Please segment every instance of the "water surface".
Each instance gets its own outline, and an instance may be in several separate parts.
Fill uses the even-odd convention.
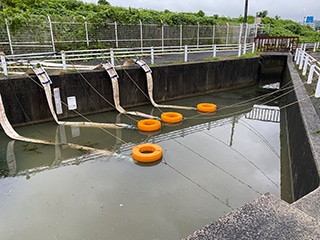
[[[256,87],[212,94],[169,102],[171,104],[194,106],[200,102],[212,102],[217,104],[219,110],[214,114],[200,114],[195,111],[164,109],[155,109],[150,105],[127,110],[136,110],[159,116],[162,111],[177,111],[183,113],[184,119],[180,125],[163,125],[160,133],[148,134],[130,129],[117,130],[111,129],[64,127],[59,127],[53,122],[17,128],[17,132],[24,136],[59,142],[65,141],[107,150],[118,154],[114,156],[104,156],[88,155],[81,151],[59,146],[49,146],[12,141],[0,131],[0,192],[1,196],[0,207],[2,222],[0,226],[0,233],[3,239],[164,239],[180,239],[238,207],[268,192],[280,197],[280,126],[278,122],[254,120],[247,117],[254,104],[273,105],[278,103],[272,102],[267,103],[266,99],[256,100],[237,106],[240,102],[260,96],[270,91]],[[152,164],[139,164],[131,159],[131,147],[144,142],[155,143],[163,148],[163,158],[159,162]],[[89,116],[92,121],[105,122],[118,122],[136,124],[138,117],[120,115],[115,112],[108,112]],[[83,120],[79,117],[71,121]]]

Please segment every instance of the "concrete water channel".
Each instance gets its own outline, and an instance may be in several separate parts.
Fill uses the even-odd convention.
[[[187,239],[208,239],[212,236],[226,235],[230,239],[248,234],[253,238],[261,234],[261,229],[271,226],[270,231],[263,231],[265,237],[276,236],[272,239],[287,239],[277,233],[285,232],[295,239],[310,234],[302,229],[309,228],[311,233],[317,226],[317,221],[310,216],[316,215],[317,201],[308,197],[317,197],[319,180],[318,169],[318,138],[319,120],[288,54],[268,54],[251,58],[171,64],[152,67],[155,101],[164,104],[194,106],[200,102],[211,102],[217,104],[218,110],[213,115],[201,114],[194,110],[177,110],[185,116],[181,124],[173,125],[162,124],[161,130],[152,134],[147,134],[136,129],[108,129],[59,126],[53,121],[44,92],[34,75],[0,80],[0,91],[8,119],[20,135],[56,143],[67,142],[113,152],[113,156],[90,154],[85,150],[56,145],[44,145],[11,140],[0,131],[0,189],[2,197],[0,208],[4,224],[0,225],[0,235],[10,239],[180,239],[201,228]],[[77,112],[69,110],[67,106],[62,106],[60,120],[83,121],[85,115],[93,122],[122,123],[136,125],[140,117],[120,114],[114,111],[112,85],[108,74],[103,69],[86,72],[51,74],[52,88],[60,89],[61,99],[65,103],[70,95],[77,101]],[[145,72],[138,66],[118,69],[121,105],[127,110],[138,111],[157,116],[163,111],[173,110],[154,108],[145,94],[147,89]],[[145,142],[159,144],[163,150],[162,160],[152,164],[139,164],[131,158],[131,148]],[[280,90],[260,87],[280,82]],[[303,218],[297,207],[310,215]],[[279,124],[279,105],[281,110],[281,120]]]
[[[148,134],[132,129],[108,129],[59,126],[51,122],[16,128],[17,132],[24,136],[59,142],[65,141],[107,150],[118,153],[117,157],[88,155],[78,150],[57,146],[53,146],[13,141],[1,132],[0,155],[0,192],[1,196],[0,207],[2,223],[0,227],[0,231],[2,239],[180,239],[187,236],[197,229],[268,192],[276,196],[281,197],[280,164],[280,143],[279,102],[275,89],[267,89],[256,86],[169,101],[169,104],[192,106],[199,102],[215,102],[219,110],[214,114],[200,114],[196,111],[180,110],[184,117],[183,123],[176,125],[163,125],[160,132]],[[144,142],[158,143],[163,149],[163,159],[152,164],[139,164],[131,158],[131,147]],[[123,122],[134,124],[140,118],[121,115],[114,111],[87,116],[91,121],[102,122]],[[164,110],[153,108],[150,104],[131,108],[143,112],[158,115]],[[253,106],[258,104],[270,107],[271,113],[253,115]],[[81,116],[71,121],[82,121]],[[276,116],[270,119],[270,114]]]

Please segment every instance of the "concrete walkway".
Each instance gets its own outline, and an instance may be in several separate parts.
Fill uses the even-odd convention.
[[[320,200],[320,190],[318,189],[312,193],[295,203],[291,205],[269,194],[264,195],[257,199],[232,212],[212,223],[195,232],[184,240],[200,240],[223,239],[233,240],[246,239],[271,239],[282,240],[320,239],[320,212],[317,206]]]

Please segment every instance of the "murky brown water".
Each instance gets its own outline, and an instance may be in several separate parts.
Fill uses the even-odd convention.
[[[201,115],[194,111],[180,111],[186,119],[177,126],[164,125],[158,134],[145,134],[133,129],[117,130],[90,128],[57,127],[54,122],[15,129],[23,136],[61,142],[61,140],[116,152],[118,156],[83,156],[80,150],[12,141],[0,131],[0,193],[1,197],[0,208],[2,222],[0,226],[1,239],[135,239],[180,239],[225,214],[267,192],[280,196],[280,124],[272,122],[249,119],[245,116],[257,102],[251,102],[240,107],[224,108],[245,100],[264,94],[267,90],[256,88],[250,88],[213,94],[170,102],[170,104],[193,106],[200,102],[212,102],[217,104],[220,110],[212,115]],[[135,163],[131,157],[131,147],[143,142],[156,143],[163,148],[163,159],[155,164],[144,165]],[[89,116],[92,121],[107,122],[118,122],[136,124],[137,117],[120,116],[115,111]],[[160,111],[149,106],[133,108],[153,115],[159,115]]]

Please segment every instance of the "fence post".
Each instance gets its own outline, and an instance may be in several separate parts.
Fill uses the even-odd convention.
[[[295,51],[293,60],[295,63],[297,59],[298,47]]]
[[[226,44],[228,44],[229,34],[229,24],[227,21],[226,26],[227,24],[226,38]]]
[[[119,47],[118,42],[118,34],[117,23],[115,20],[114,24],[115,32],[115,38],[116,48],[118,48]]]
[[[7,64],[6,61],[5,56],[3,52],[0,52],[1,63],[4,75],[7,76],[8,76]]]
[[[188,60],[188,47],[186,44],[184,47],[184,62],[187,62]]]
[[[258,33],[258,28],[259,28],[258,24],[255,24],[255,33],[254,37],[257,37]]]
[[[316,52],[316,43],[314,43],[313,53],[314,52]]]
[[[65,51],[61,51],[60,53],[61,53],[62,64],[63,66],[63,70],[66,70],[67,69],[66,62],[66,58]]]
[[[240,24],[240,28],[239,35],[238,44],[241,44],[242,33],[243,29],[243,23]]]
[[[312,80],[314,72],[316,65],[317,64],[313,63],[310,68],[308,76],[307,84],[311,84],[312,82]]]
[[[6,28],[9,44],[11,53],[13,56],[14,53],[12,44],[10,31],[9,26],[7,19],[5,19]]]
[[[215,41],[215,25],[213,25],[213,30],[212,28],[213,33],[212,38],[212,42],[214,45]]]
[[[299,70],[301,70],[303,66],[304,59],[305,55],[305,53],[306,52],[302,51],[300,57],[300,58],[299,62],[300,60],[299,65]]]
[[[86,39],[86,43],[88,47],[89,45],[89,40],[88,27],[87,21],[85,21],[85,25]]]
[[[141,50],[143,50],[143,33],[142,22],[143,21],[139,20],[140,28],[140,40]]]
[[[54,38],[52,24],[51,20],[49,15],[48,14],[48,19],[50,31],[52,46],[53,52],[57,51],[55,49],[55,47]]]
[[[154,64],[154,48],[152,45],[151,50],[151,64]]]
[[[242,43],[246,44],[247,42],[248,28],[248,23],[245,23],[245,29],[244,42]]]
[[[242,45],[240,43],[238,46],[238,57],[242,56],[241,55],[242,49]]]
[[[198,21],[197,26],[197,48],[199,48],[200,40],[200,25]]]
[[[162,51],[164,50],[164,25],[162,22],[161,31],[161,37]]]
[[[247,50],[247,43],[244,43],[243,52],[243,54],[246,54]]]
[[[299,63],[300,57],[300,48],[296,48],[296,50],[295,59],[294,59],[297,65]]]
[[[318,98],[320,97],[320,75],[319,75],[317,84],[315,93],[315,97]]]
[[[216,56],[217,47],[214,43],[213,48],[213,57],[217,57]]]
[[[114,65],[114,52],[113,48],[110,48],[110,60],[113,67]]]
[[[303,68],[303,73],[302,71],[303,76],[305,76],[307,72],[307,70],[309,59],[309,55],[306,55]]]
[[[255,42],[253,42],[252,45],[252,53],[256,52],[255,51]]]
[[[182,47],[183,41],[183,31],[182,24],[180,24],[180,47]]]

